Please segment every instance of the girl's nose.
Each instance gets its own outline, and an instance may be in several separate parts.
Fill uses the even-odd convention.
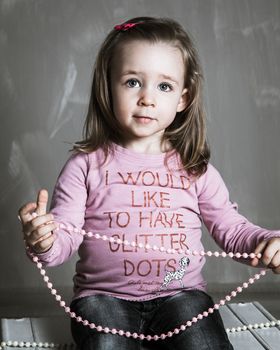
[[[139,98],[138,104],[141,106],[150,106],[154,107],[156,103],[155,98],[151,91],[150,91],[147,89],[144,90],[143,89]]]

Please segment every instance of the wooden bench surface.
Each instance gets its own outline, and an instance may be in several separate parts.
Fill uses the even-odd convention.
[[[66,350],[75,349],[70,332],[70,320],[66,315],[53,317],[10,319],[1,319],[1,341],[6,343],[5,349],[10,350],[22,348],[20,346],[16,347],[7,346],[7,341],[30,342],[30,347],[25,347],[25,349],[44,349],[47,344],[53,343],[55,347]],[[263,323],[275,320],[275,318],[269,313],[257,302],[250,303],[236,303],[226,305],[220,309],[221,314],[226,328],[239,327],[250,324]],[[229,333],[229,337],[233,345],[234,349],[241,350],[259,350],[263,349],[280,350],[280,326],[260,329],[254,329],[233,333]],[[35,348],[33,342],[42,343]]]

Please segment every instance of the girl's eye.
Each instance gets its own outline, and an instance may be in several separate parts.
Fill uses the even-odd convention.
[[[160,90],[166,92],[168,92],[172,90],[172,86],[170,84],[166,83],[161,83],[159,86]]]
[[[130,88],[139,87],[140,85],[139,81],[136,79],[129,79],[126,83],[126,85]]]

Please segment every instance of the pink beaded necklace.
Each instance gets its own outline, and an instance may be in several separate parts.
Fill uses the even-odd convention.
[[[109,333],[132,338],[151,341],[152,340],[156,341],[162,339],[169,338],[187,329],[200,320],[217,310],[235,297],[245,289],[266,274],[266,269],[262,269],[256,274],[234,290],[232,291],[212,307],[202,313],[195,316],[190,320],[176,328],[165,333],[154,335],[147,335],[134,333],[124,330],[118,330],[114,328],[98,325],[83,319],[74,312],[71,311],[70,308],[54,288],[41,263],[38,258],[29,251],[31,255],[33,255],[32,260],[40,271],[44,281],[51,293],[59,304],[70,317],[86,326],[99,332]],[[78,233],[84,236],[100,239],[112,243],[123,244],[127,246],[137,247],[143,249],[164,252],[170,254],[183,254],[190,256],[206,256],[238,258],[260,258],[262,254],[246,253],[221,252],[201,251],[201,252],[189,250],[176,249],[167,249],[163,246],[159,247],[155,245],[144,244],[135,242],[131,242],[106,236],[76,228],[69,225],[59,224],[58,227],[68,231]],[[29,249],[27,245],[25,249]]]

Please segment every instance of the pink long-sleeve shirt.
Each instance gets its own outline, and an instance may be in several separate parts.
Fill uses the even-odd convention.
[[[183,253],[188,249],[200,251],[204,249],[201,242],[201,227],[203,221],[209,232],[220,247],[227,252],[252,252],[260,241],[275,237],[280,237],[280,231],[270,231],[254,225],[237,212],[237,206],[229,200],[228,191],[220,175],[214,167],[209,164],[206,173],[197,179],[190,177],[183,171],[179,169],[178,157],[173,154],[165,162],[165,154],[155,155],[139,154],[114,144],[114,153],[104,165],[104,156],[101,150],[88,154],[80,153],[71,156],[65,165],[56,183],[51,206],[51,210],[56,221],[89,231],[139,244],[182,250],[182,254],[173,254],[92,238],[61,229],[56,232],[57,238],[50,250],[37,256],[47,267],[61,264],[78,250],[79,257],[74,278],[74,298],[97,294],[105,294],[130,300],[146,300],[175,293],[183,289],[205,289],[206,283],[202,276],[201,272],[206,258],[199,256],[187,256]]]

